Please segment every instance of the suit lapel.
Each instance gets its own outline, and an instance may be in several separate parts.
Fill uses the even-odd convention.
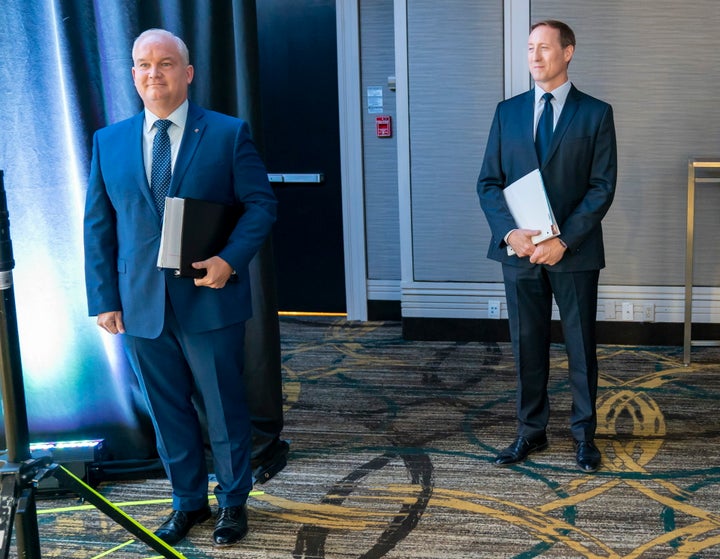
[[[129,153],[134,155],[129,158],[134,168],[132,172],[136,179],[136,183],[149,205],[153,208],[155,207],[145,168],[143,145],[143,136],[144,132],[143,128],[145,120],[145,112],[143,111],[133,117],[131,124],[131,128]]]
[[[520,136],[527,139],[526,149],[528,152],[529,156],[536,160],[537,158],[534,141],[534,89],[531,89],[525,93],[525,97],[521,105],[520,110],[519,121],[523,129]]]
[[[204,118],[204,110],[191,102],[189,105],[187,119],[180,148],[175,164],[169,189],[168,196],[175,196],[178,191],[184,175],[196,151],[207,124]]]
[[[573,84],[569,92],[564,106],[554,131],[552,138],[551,144],[545,159],[542,163],[541,167],[549,161],[560,144],[564,135],[566,132],[579,107],[579,103],[578,99],[577,90]]]

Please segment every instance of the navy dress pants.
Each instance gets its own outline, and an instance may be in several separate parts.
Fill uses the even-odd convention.
[[[570,428],[574,439],[580,441],[593,441],[597,424],[596,403],[598,372],[596,348],[596,323],[599,270],[573,272],[553,272],[540,265],[529,268],[503,265],[503,269],[512,346],[516,365],[518,384],[517,398],[518,434],[531,438],[545,433],[550,413],[548,393],[550,336],[553,296],[558,306],[568,360],[568,371],[572,400]]]
[[[245,323],[240,323],[216,330],[198,333],[187,332],[178,322],[168,299],[163,331],[158,338],[152,339],[123,335],[125,349],[146,400],[156,432],[158,452],[172,486],[173,509],[189,511],[204,508],[208,499],[208,474],[204,448],[203,430],[193,398],[201,398],[207,416],[207,428],[212,450],[214,471],[218,482],[215,492],[219,507],[244,505],[253,485],[250,466],[251,428],[243,377]]]

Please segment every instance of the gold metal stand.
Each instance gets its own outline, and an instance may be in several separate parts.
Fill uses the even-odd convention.
[[[691,346],[697,346],[720,345],[720,341],[710,340],[693,341],[691,338],[692,320],[693,275],[694,237],[695,192],[697,183],[709,183],[720,184],[720,177],[697,177],[697,170],[715,170],[720,171],[720,160],[707,158],[691,158],[688,163],[687,212],[686,260],[685,265],[685,288],[683,360],[687,367],[691,361]]]

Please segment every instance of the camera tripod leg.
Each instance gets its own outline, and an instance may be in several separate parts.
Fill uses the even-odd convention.
[[[5,559],[9,556],[13,522],[16,509],[16,496],[17,480],[15,475],[7,475],[3,474],[0,483],[0,558]]]
[[[26,485],[20,466],[14,465],[10,468],[5,462],[5,470],[2,475],[0,498],[0,536],[2,553],[0,557],[7,559],[9,555],[13,526],[15,527],[17,555],[25,559],[41,559],[35,500],[35,487]]]
[[[92,488],[61,465],[53,465],[52,474],[61,484],[72,490],[129,532],[166,558],[171,559],[188,559],[154,534]]]
[[[39,534],[37,520],[37,514],[34,494],[35,488],[30,487],[22,490],[17,502],[17,507],[15,515],[16,529],[16,545],[20,556],[24,559],[41,559],[41,553],[39,541]]]

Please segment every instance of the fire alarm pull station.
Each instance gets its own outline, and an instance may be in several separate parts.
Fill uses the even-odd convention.
[[[387,137],[392,137],[392,123],[390,115],[380,115],[376,117],[376,136],[380,138]]]

